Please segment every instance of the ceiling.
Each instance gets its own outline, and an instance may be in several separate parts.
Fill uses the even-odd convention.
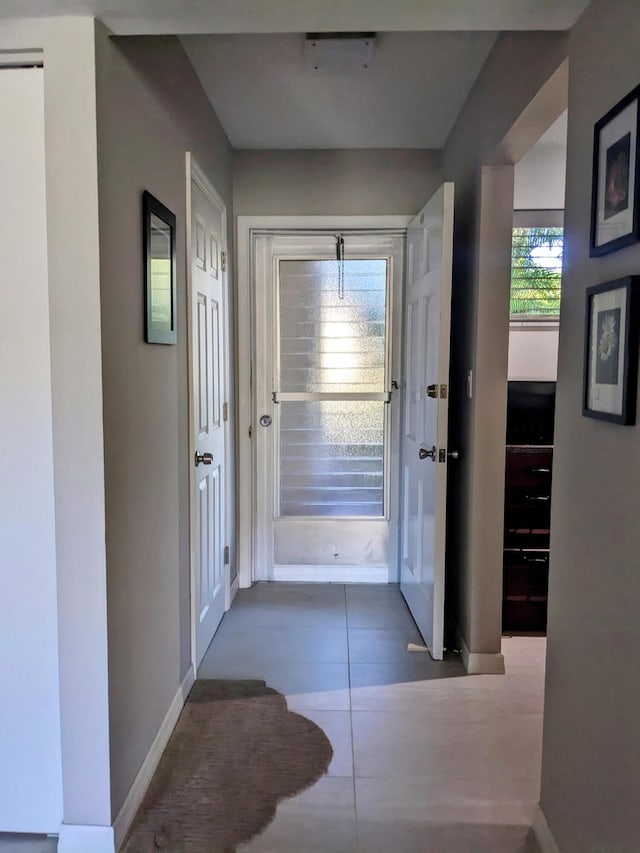
[[[117,34],[277,33],[296,32],[374,30],[378,31],[539,30],[561,30],[571,28],[590,0],[0,0],[0,19],[55,15],[95,15]]]
[[[0,0],[0,18],[81,14],[98,16],[116,35],[178,34],[233,146],[240,149],[405,148],[442,148],[461,108],[500,30],[562,30],[571,28],[590,0],[315,0]],[[367,71],[314,72],[304,56],[304,33],[374,31],[379,34],[373,60]]]
[[[381,33],[368,71],[316,72],[304,60],[304,36],[293,34],[265,35],[201,36],[182,37],[182,42],[234,148],[284,149],[299,148],[442,148],[472,85],[494,43],[496,33]]]

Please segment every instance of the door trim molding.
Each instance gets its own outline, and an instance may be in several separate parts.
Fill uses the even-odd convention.
[[[222,231],[221,238],[224,242],[224,248],[228,253],[227,224],[227,206],[190,151],[185,154],[186,176],[186,230],[185,261],[187,312],[188,415],[189,506],[190,555],[191,664],[195,674],[197,670],[197,640],[195,532],[195,475],[193,460],[195,451],[194,430],[193,356],[192,337],[193,312],[192,307],[192,261],[191,252],[192,224],[191,220],[192,202],[191,184],[192,180],[210,201],[222,211]],[[230,387],[230,374],[229,365],[232,360],[230,346],[229,308],[232,295],[229,291],[229,273],[222,271],[225,306],[223,322],[226,341],[225,382],[228,391]],[[225,493],[227,502],[235,492],[235,475],[232,468],[233,462],[230,456],[229,424],[227,420],[225,429]],[[230,608],[232,600],[230,577],[231,568],[228,562],[224,568],[225,574],[224,583],[225,612]],[[236,532],[229,527],[229,514],[225,516],[225,544],[230,546],[232,552]]]
[[[236,326],[236,360],[238,400],[237,452],[238,456],[237,482],[238,486],[238,535],[237,562],[240,588],[250,587],[253,581],[254,563],[254,543],[253,528],[255,516],[254,452],[255,442],[248,436],[251,429],[255,430],[251,376],[255,319],[253,315],[252,285],[254,272],[252,247],[255,234],[284,231],[365,231],[405,230],[413,216],[326,216],[237,216],[235,238],[237,279]]]

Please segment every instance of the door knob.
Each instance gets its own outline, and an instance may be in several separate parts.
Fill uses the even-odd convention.
[[[455,450],[453,451],[448,451],[447,454],[448,458],[455,459],[453,460],[458,460],[460,457],[460,452]]]
[[[196,451],[195,456],[195,464],[196,468],[199,464],[209,465],[213,464],[213,454],[209,452],[201,453]]]
[[[261,426],[266,427],[270,426],[272,422],[272,417],[266,414],[262,416],[261,416],[259,421]]]
[[[429,458],[433,461],[436,461],[436,447],[432,446],[430,450],[424,447],[419,447],[419,459],[422,460]]]

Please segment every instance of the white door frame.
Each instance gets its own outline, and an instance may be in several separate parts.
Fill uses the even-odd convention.
[[[222,238],[225,242],[225,251],[228,251],[226,204],[190,152],[186,152],[186,271],[188,380],[189,466],[189,516],[190,538],[190,597],[191,619],[191,661],[196,673],[196,640],[197,618],[196,594],[195,517],[195,471],[193,460],[195,452],[194,425],[195,410],[194,401],[192,327],[193,318],[192,303],[192,263],[191,250],[192,224],[191,217],[192,201],[191,184],[193,180],[211,202],[222,210]],[[224,301],[223,327],[225,338],[225,363],[223,369],[228,397],[230,386],[230,354],[229,301],[232,295],[227,272],[223,285]],[[225,500],[234,494],[232,487],[232,460],[230,454],[230,436],[229,432],[231,419],[224,422],[225,438]],[[230,562],[224,564],[224,591],[225,611],[229,610],[232,599],[230,577]],[[229,524],[229,513],[225,513],[225,544],[231,547],[234,533]]]
[[[288,230],[301,231],[335,231],[364,230],[368,231],[405,229],[413,216],[238,216],[236,237],[237,301],[236,305],[238,408],[237,450],[238,456],[238,537],[237,560],[240,588],[250,587],[254,578],[254,524],[256,511],[254,473],[255,463],[255,443],[250,436],[256,430],[251,371],[254,358],[254,306],[252,297],[253,269],[253,240],[257,233]]]

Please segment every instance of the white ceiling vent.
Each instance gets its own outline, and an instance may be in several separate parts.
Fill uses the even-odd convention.
[[[305,38],[305,58],[307,66],[313,73],[330,73],[363,72],[370,70],[373,59],[376,40],[376,33],[315,33],[307,34]]]

